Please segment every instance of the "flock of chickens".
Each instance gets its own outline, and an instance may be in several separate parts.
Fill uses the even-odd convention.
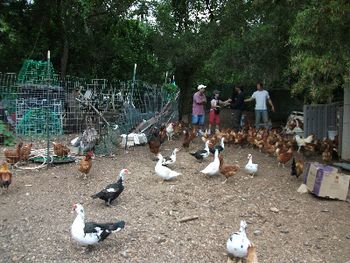
[[[206,132],[201,137],[205,147],[189,153],[200,163],[213,154],[214,158],[200,173],[210,176],[222,174],[226,178],[223,184],[240,170],[239,164],[225,164],[223,154],[226,145],[233,144],[241,146],[252,146],[260,151],[276,158],[279,165],[286,165],[291,159],[291,174],[298,177],[302,174],[304,162],[302,157],[316,153],[320,153],[324,162],[328,162],[337,157],[337,138],[333,141],[328,139],[316,140],[312,134],[306,138],[285,135],[275,129],[271,130],[256,130],[247,124],[241,131],[235,131],[231,129],[226,129],[222,131],[217,131],[212,136]],[[183,149],[189,151],[189,147],[192,141],[198,137],[195,129],[186,128],[182,121],[158,128],[153,128],[148,144],[149,150],[156,158],[155,173],[165,181],[172,179],[182,174],[171,169],[172,165],[176,162],[176,153]],[[124,228],[126,222],[122,221],[100,224],[93,222],[85,222],[84,207],[80,204],[74,204],[73,209],[76,213],[76,217],[71,227],[72,238],[82,245],[87,246],[93,245],[107,238],[111,233],[119,231]],[[245,258],[249,263],[257,262],[256,248],[247,238],[245,230],[247,226],[245,222],[241,220],[240,230],[232,234],[227,241],[227,253],[234,258]],[[4,153],[6,160],[0,167],[0,186],[7,190],[11,184],[12,176],[9,165],[13,166],[20,161],[28,161],[30,156],[33,143],[27,144],[19,142],[15,149],[5,149]],[[122,169],[116,182],[108,185],[102,190],[90,197],[102,199],[108,207],[123,192],[125,176],[130,172],[126,169]],[[183,135],[182,145],[174,150],[170,156],[162,156],[161,147],[164,142]],[[78,170],[86,179],[92,167],[93,152],[89,150],[81,161],[80,159]],[[54,154],[60,158],[66,157],[70,152],[68,147],[60,143],[53,143]],[[245,172],[254,177],[258,170],[258,164],[253,163],[251,153],[247,157],[248,161],[244,168]]]

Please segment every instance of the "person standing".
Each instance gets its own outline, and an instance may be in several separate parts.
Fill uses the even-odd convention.
[[[204,94],[206,86],[201,84],[197,86],[197,91],[193,96],[192,115],[192,124],[196,129],[203,129],[204,125],[205,115],[205,111],[204,107],[207,102],[206,96]],[[199,131],[202,132],[201,130]]]
[[[244,108],[244,98],[242,90],[242,88],[238,85],[235,86],[235,90],[236,96],[234,93],[232,96],[232,101],[231,107],[233,110],[232,114],[233,116],[233,128],[237,131],[241,129],[241,121],[242,115]]]
[[[216,124],[216,128],[220,130],[220,105],[228,105],[231,101],[231,99],[225,100],[227,101],[222,101],[219,99],[220,91],[216,90],[214,90],[213,93],[213,97],[211,101],[211,107],[209,113],[209,128],[208,133],[211,134],[212,132],[212,126]]]
[[[253,100],[255,100],[255,128],[258,129],[260,128],[260,123],[262,119],[263,124],[266,129],[268,128],[268,114],[266,101],[268,101],[271,107],[273,113],[275,109],[271,99],[269,95],[268,91],[264,90],[263,85],[261,82],[257,83],[257,91],[255,91],[249,99],[245,99],[244,102],[249,102]]]

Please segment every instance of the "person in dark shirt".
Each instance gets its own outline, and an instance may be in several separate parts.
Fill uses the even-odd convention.
[[[244,98],[243,94],[242,89],[239,85],[236,85],[235,88],[235,92],[232,96],[232,102],[231,107],[233,110],[233,114],[232,112],[233,118],[233,128],[237,131],[241,129],[241,121],[242,113],[244,109]]]

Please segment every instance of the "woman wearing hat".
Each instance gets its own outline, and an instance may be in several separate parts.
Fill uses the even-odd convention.
[[[219,98],[220,91],[216,90],[214,90],[213,93],[213,98],[211,101],[211,106],[209,114],[209,133],[210,135],[212,131],[211,129],[214,124],[216,124],[216,128],[220,130],[220,105],[224,105],[225,106],[229,104],[229,103],[233,100],[229,99],[225,101],[221,101]]]

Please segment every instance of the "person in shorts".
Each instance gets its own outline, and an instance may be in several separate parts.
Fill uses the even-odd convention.
[[[206,88],[206,86],[201,84],[197,86],[197,91],[193,96],[192,117],[192,124],[194,128],[199,129],[199,133],[203,133],[202,129],[204,128],[205,113],[205,109],[204,109],[206,102],[207,104],[207,99],[204,93]]]
[[[224,105],[224,106],[228,105],[231,101],[231,99],[225,100],[227,101],[222,101],[219,99],[220,91],[216,90],[214,90],[213,93],[213,97],[211,101],[211,107],[209,113],[209,128],[208,133],[211,134],[213,130],[212,129],[213,126],[216,125],[216,129],[220,130],[220,112],[221,108],[220,105]]]

